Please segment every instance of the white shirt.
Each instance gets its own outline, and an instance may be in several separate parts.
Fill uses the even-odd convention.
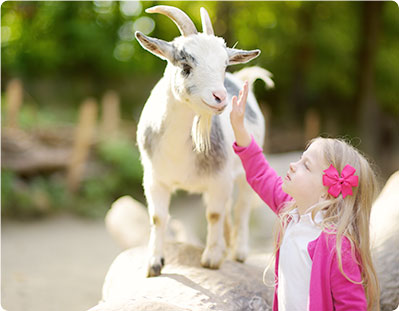
[[[308,252],[307,247],[309,243],[314,240],[320,235],[322,231],[316,224],[321,222],[323,218],[321,212],[318,212],[315,217],[314,223],[310,213],[300,216],[296,208],[290,214],[292,218],[285,231],[280,249],[278,272],[278,311],[303,311],[308,310],[308,306],[310,279],[312,265],[312,261]]]

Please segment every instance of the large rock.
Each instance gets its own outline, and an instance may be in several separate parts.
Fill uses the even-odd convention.
[[[399,170],[390,177],[373,206],[371,217],[371,232],[372,250],[375,267],[380,282],[381,292],[380,300],[381,304],[381,311],[391,311],[396,309],[399,304]]]
[[[203,269],[199,264],[203,248],[189,245],[189,241],[181,234],[176,234],[179,230],[175,229],[168,235],[172,239],[180,236],[185,243],[174,242],[166,244],[165,255],[166,263],[161,276],[154,278],[146,278],[147,266],[147,251],[145,245],[128,249],[120,254],[111,265],[104,283],[102,301],[89,311],[127,311],[156,310],[169,311],[192,310],[196,311],[209,310],[227,311],[244,310],[271,310],[273,286],[266,287],[262,280],[263,270],[268,261],[267,254],[257,258],[251,256],[244,265],[227,259],[218,270]],[[399,172],[395,172],[388,181],[374,205],[371,216],[371,232],[373,257],[381,288],[381,311],[391,311],[397,309],[399,301]],[[148,220],[145,216],[145,208],[130,198],[125,198],[113,206],[115,214],[108,221],[108,228],[119,241],[126,246],[132,247],[148,239]],[[271,274],[269,281],[273,279]]]
[[[123,196],[115,201],[106,215],[105,220],[105,225],[107,230],[113,238],[122,249],[127,249],[148,244],[150,229],[149,218],[147,208],[141,203],[128,196]],[[190,226],[184,226],[180,220],[171,218],[169,222],[166,234],[166,239],[173,241],[184,242],[192,245],[201,246],[201,242],[190,229]]]
[[[142,204],[129,196],[123,196],[115,201],[106,215],[105,220],[105,225],[107,230],[113,238],[122,249],[126,249],[147,243],[150,230],[147,208]]]
[[[253,263],[243,264],[228,260],[223,263],[222,267],[218,270],[203,269],[200,265],[200,260],[203,249],[185,244],[179,243],[170,243],[166,245],[165,253],[167,265],[163,268],[161,276],[153,278],[146,278],[147,266],[146,247],[140,247],[127,250],[119,255],[111,266],[106,277],[103,289],[103,301],[89,311],[122,311],[160,310],[164,311],[195,310],[216,310],[220,311],[257,310],[261,311],[271,310],[273,288],[265,286],[262,279],[263,268],[254,262],[266,262],[265,258],[258,260],[253,259]]]

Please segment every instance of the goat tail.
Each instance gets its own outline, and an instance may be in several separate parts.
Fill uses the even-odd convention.
[[[263,80],[267,89],[272,88],[274,87],[274,83],[272,79],[271,80],[272,75],[270,72],[263,68],[256,66],[252,66],[254,67],[247,67],[237,72],[234,72],[234,76],[243,81],[248,80],[249,85],[252,90],[253,84],[257,79],[259,79]]]

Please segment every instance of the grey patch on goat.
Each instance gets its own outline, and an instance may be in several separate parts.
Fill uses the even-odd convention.
[[[239,95],[240,88],[228,77],[226,77],[224,81],[224,85],[227,91],[227,93],[233,97],[234,95],[238,97]],[[256,123],[257,119],[257,115],[249,103],[249,101],[247,101],[245,112],[245,117],[248,121],[252,123]]]
[[[176,64],[185,61],[190,62],[193,64],[197,64],[197,63],[196,59],[183,48],[184,49],[179,50],[175,48],[174,50],[173,48],[173,63]]]
[[[190,85],[189,87],[188,85],[186,89],[187,93],[187,94],[191,95],[197,87],[194,85]]]
[[[144,141],[143,146],[149,157],[152,157],[154,150],[160,139],[162,135],[162,129],[158,131],[156,131],[150,126],[149,126],[145,129],[144,134]]]
[[[219,116],[213,116],[212,120],[212,124],[210,137],[211,145],[210,149],[207,154],[203,153],[197,153],[195,161],[197,172],[200,176],[206,175],[210,175],[216,173],[222,169],[225,164],[227,157],[227,151],[225,145],[225,140],[223,132],[221,126]]]

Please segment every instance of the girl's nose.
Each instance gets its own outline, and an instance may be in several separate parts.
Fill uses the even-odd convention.
[[[289,165],[290,170],[293,172],[295,172],[295,163],[292,163],[292,161]]]

